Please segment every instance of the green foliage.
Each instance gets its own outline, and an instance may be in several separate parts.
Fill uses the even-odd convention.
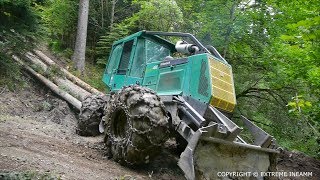
[[[307,100],[302,99],[302,96],[298,96],[298,95],[294,97],[292,97],[292,101],[288,102],[287,106],[289,107],[289,113],[294,112],[299,112],[299,113],[303,110],[307,110],[307,109],[312,107],[312,103],[309,101],[305,101]]]
[[[36,16],[31,6],[33,2],[32,0],[17,0],[13,1],[9,0],[0,0],[0,22],[7,27],[17,27],[17,28],[34,30],[36,27],[37,21]],[[1,30],[5,27],[0,27]]]
[[[133,22],[137,28],[141,30],[142,29],[160,31],[160,30],[165,31],[173,31],[179,28],[183,21],[183,15],[179,7],[175,1],[171,0],[161,0],[163,1],[155,0],[146,1],[144,0],[134,0],[132,5],[138,5],[140,6],[140,10],[131,17],[127,19],[129,22]]]
[[[0,29],[0,86],[10,88],[8,89],[13,90],[22,85],[23,85],[23,81],[21,77],[20,67],[13,61],[10,55],[11,52],[14,52],[15,54],[24,53],[26,50],[31,48],[30,42],[34,41],[34,34],[33,32],[37,26],[37,22],[36,15],[32,6],[33,1],[29,0],[22,0],[14,1],[4,0],[0,0],[0,20],[1,24]]]
[[[317,82],[320,82],[318,68],[320,65],[317,57],[319,57],[319,33],[317,32],[319,28],[318,11],[316,6],[317,2],[300,3],[283,1],[277,1],[277,3],[273,3],[262,5],[272,7],[272,13],[265,6],[266,12],[265,14],[269,11],[270,21],[265,22],[265,15],[262,20],[257,19],[260,25],[263,25],[267,31],[263,33],[256,33],[252,32],[252,38],[258,35],[263,36],[268,39],[256,38],[263,42],[259,49],[260,52],[255,59],[246,59],[245,67],[241,64],[240,72],[236,66],[236,79],[241,79],[237,89],[246,95],[241,97],[246,99],[244,103],[254,101],[254,106],[258,107],[256,114],[261,114],[272,121],[273,127],[270,131],[273,135],[277,137],[281,145],[286,146],[291,149],[302,151],[314,156],[319,156],[320,149],[317,140],[319,137],[319,104],[319,87]],[[265,110],[265,106],[270,106],[271,104],[274,109]],[[259,91],[246,91],[254,88]],[[254,43],[250,47],[257,47]],[[245,108],[250,110],[253,106]],[[268,116],[268,112],[273,113]],[[233,61],[236,65],[240,64]],[[298,97],[296,94],[303,95]],[[283,107],[287,104],[287,108]]]
[[[317,58],[319,57],[319,2],[313,0],[305,3],[293,1],[235,1],[231,0],[197,1],[177,1],[182,10],[184,17],[183,31],[192,32],[205,44],[213,44],[233,67],[238,106],[235,117],[241,114],[253,119],[260,126],[276,137],[281,145],[311,154],[315,156],[320,152],[319,145],[316,140],[319,136],[319,123],[320,115],[319,72],[320,62]],[[297,106],[293,105],[291,98],[297,94],[302,95]],[[293,143],[299,139],[300,145]],[[297,113],[298,106],[302,113]]]
[[[78,77],[93,87],[103,92],[107,92],[106,86],[105,85],[102,81],[102,77],[104,72],[104,67],[98,66],[93,64],[87,63],[85,68],[85,72],[84,74],[80,74],[80,72],[73,69],[68,71],[70,72]],[[69,65],[70,67],[74,67],[72,61]]]
[[[50,79],[52,79],[54,77],[64,77],[64,74],[61,69],[58,65],[51,65],[46,71],[46,72],[40,74],[46,74],[44,75]],[[38,70],[37,72],[39,72]]]
[[[73,47],[74,39],[76,30],[77,20],[77,1],[63,0],[58,0],[54,1],[49,1],[44,5],[37,5],[37,8],[41,15],[42,21],[45,26],[45,30],[51,40],[50,40],[49,44],[53,50],[57,51],[61,51],[67,47]]]
[[[15,64],[11,58],[11,57],[4,54],[0,53],[0,87],[6,87],[12,90],[16,89],[17,85],[21,85],[22,81],[20,75],[21,77],[20,67]]]
[[[111,29],[106,35],[100,36],[96,49],[97,53],[97,64],[107,64],[107,58],[111,50],[113,42],[139,30],[143,30],[168,31],[173,31],[177,29],[182,25],[183,21],[183,15],[179,7],[175,1],[169,0],[160,1],[156,0],[149,1],[141,0],[135,0],[131,5],[140,7],[140,10],[132,15],[132,16],[125,19],[120,23],[114,24]]]
[[[98,42],[97,43],[96,53],[97,55],[97,64],[101,64],[105,65],[107,62],[108,57],[110,52],[111,52],[112,45],[115,41],[120,39],[128,35],[129,33],[129,26],[124,24],[116,24],[109,33],[105,36],[101,36]]]

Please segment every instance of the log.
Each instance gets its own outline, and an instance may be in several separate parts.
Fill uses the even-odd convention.
[[[52,82],[40,74],[35,71],[30,67],[24,63],[22,62],[20,58],[14,55],[12,55],[12,58],[16,61],[23,66],[24,70],[25,69],[33,75],[43,83],[55,93],[62,98],[68,102],[72,105],[78,110],[80,111],[82,104],[80,101],[68,93],[61,89],[56,85]]]
[[[77,98],[78,100],[83,101],[86,96],[91,95],[92,94],[88,92],[70,81],[66,79],[59,77],[54,76],[52,79],[55,84],[59,86],[60,89],[63,89],[69,93],[73,96]],[[45,71],[48,69],[48,66],[41,61],[41,60],[37,58],[37,56],[29,52],[25,54],[27,55],[26,56],[27,60],[41,68],[44,72]]]
[[[72,74],[65,69],[61,67],[60,68],[62,72],[63,72],[67,79],[71,80],[74,83],[87,91],[92,93],[93,94],[99,95],[103,95],[105,94],[96,89],[91,86],[77,77]],[[41,58],[44,62],[50,66],[57,65],[56,63],[42,52],[38,50],[34,50],[34,53]]]
[[[25,55],[26,58],[33,64],[41,68],[44,72],[47,71],[48,68],[46,64],[44,63],[38,58],[33,54],[31,52],[27,52]]]
[[[37,50],[33,50],[34,53],[39,57],[47,64],[51,66],[52,65],[56,65],[56,63],[43,53],[41,51]]]
[[[83,101],[85,98],[86,97],[91,95],[92,94],[83,89],[78,86],[70,81],[71,80],[60,78],[54,78],[53,81],[56,84],[61,88],[65,90],[73,96],[80,100],[81,101]]]

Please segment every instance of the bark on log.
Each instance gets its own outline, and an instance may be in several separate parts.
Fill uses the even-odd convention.
[[[38,73],[28,66],[21,61],[20,58],[14,55],[12,55],[12,58],[23,66],[24,70],[25,69],[32,74],[42,82],[55,93],[65,100],[71,104],[78,110],[80,110],[82,103],[77,99],[73,97],[73,96],[61,89],[56,85],[52,82],[40,74]]]
[[[53,81],[56,84],[61,88],[65,90],[73,96],[82,101],[84,100],[86,96],[90,96],[92,94],[79,87],[70,81],[71,80],[60,78],[54,78]]]
[[[73,75],[65,69],[61,67],[61,71],[63,72],[67,79],[68,79],[85,90],[93,94],[99,95],[103,95],[105,94],[96,89],[92,87],[91,86],[80,79]],[[34,50],[34,53],[38,56],[47,64],[51,66],[53,65],[57,65],[56,63],[43,53],[42,52],[38,50]]]
[[[44,63],[38,58],[33,54],[31,52],[27,52],[25,55],[25,56],[29,61],[37,66],[39,66],[44,72],[47,71],[48,68],[46,64]]]
[[[52,65],[56,65],[56,63],[43,53],[41,51],[37,50],[33,50],[34,53],[43,60],[46,64],[51,66]]]
[[[57,77],[52,77],[53,82],[62,89],[63,89],[79,100],[82,101],[83,101],[86,96],[90,95],[92,94],[88,92],[70,81],[66,79]],[[26,55],[27,60],[34,64],[38,65],[43,71],[46,71],[48,68],[49,67],[45,64],[33,54],[29,52]]]

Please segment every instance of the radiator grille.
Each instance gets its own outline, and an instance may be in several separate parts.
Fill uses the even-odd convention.
[[[208,77],[206,77],[207,66],[207,62],[203,60],[202,60],[201,64],[200,75],[198,87],[198,93],[204,96],[209,96],[208,89],[209,86],[208,81]]]

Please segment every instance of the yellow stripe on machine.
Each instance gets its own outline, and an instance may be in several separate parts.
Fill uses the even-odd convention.
[[[236,100],[234,86],[232,72],[232,68],[227,65],[211,57],[209,59],[210,65],[210,69],[212,84],[212,94],[210,104],[213,106],[229,112],[232,112],[234,109],[236,104]]]

